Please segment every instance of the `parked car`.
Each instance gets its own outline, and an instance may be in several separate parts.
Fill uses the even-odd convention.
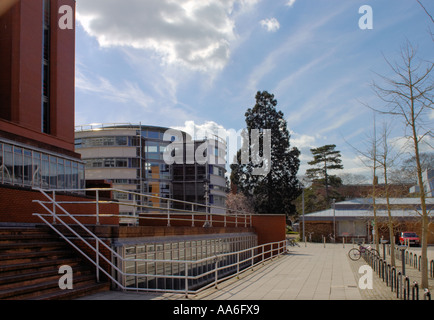
[[[397,242],[395,242],[399,245],[407,245],[409,241],[409,245],[420,246],[420,239],[418,235],[414,232],[410,231],[405,231],[407,232],[399,232],[397,238]]]

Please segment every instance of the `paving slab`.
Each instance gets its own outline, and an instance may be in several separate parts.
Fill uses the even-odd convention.
[[[289,247],[289,253],[267,262],[263,265],[254,268],[253,271],[249,269],[240,275],[239,280],[235,277],[219,284],[218,289],[210,288],[196,295],[190,295],[188,300],[353,300],[393,298],[393,294],[387,295],[387,290],[380,294],[368,293],[358,287],[359,276],[358,269],[363,262],[354,262],[349,259],[347,253],[352,246],[339,244],[307,244],[301,243],[299,247]],[[90,300],[186,300],[183,294],[130,293],[111,291],[89,296],[80,299]],[[375,284],[373,292],[382,289]]]

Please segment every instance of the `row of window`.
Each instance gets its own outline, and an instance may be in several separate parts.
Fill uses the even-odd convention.
[[[86,164],[86,168],[139,168],[140,166],[140,159],[136,158],[96,158],[94,159],[87,159],[85,160]]]
[[[137,136],[105,136],[103,137],[99,137],[79,138],[75,139],[75,147],[78,148],[106,147],[115,146],[135,146],[137,147],[141,145],[140,138]],[[169,142],[162,142],[150,141],[146,140],[141,142],[146,151],[147,152],[164,153],[165,150]]]
[[[77,189],[84,188],[85,184],[84,177],[84,165],[78,162],[47,154],[37,151],[4,143],[0,143],[0,182],[4,184],[11,184],[21,186],[25,186],[58,189]]]
[[[138,137],[134,136],[108,136],[106,137],[79,138],[75,139],[75,147],[78,148],[103,147],[112,146],[140,146],[140,142]]]

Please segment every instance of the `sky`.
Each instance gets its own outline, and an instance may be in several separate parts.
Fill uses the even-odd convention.
[[[380,102],[372,90],[371,83],[381,75],[390,75],[390,69],[385,60],[398,61],[400,47],[409,39],[417,48],[420,58],[432,61],[434,56],[434,45],[430,33],[434,26],[429,16],[415,0],[185,0],[77,0],[76,43],[76,125],[86,125],[94,123],[129,123],[177,128],[191,132],[195,130],[215,130],[237,132],[245,127],[245,111],[254,106],[256,91],[267,91],[275,96],[278,110],[283,111],[291,136],[290,143],[301,150],[299,174],[303,175],[312,156],[309,149],[333,143],[341,153],[345,172],[357,174],[369,174],[354,148],[363,149],[367,138],[373,131],[373,112],[364,105],[378,106]],[[359,20],[366,24],[367,11],[358,11],[364,5],[372,7],[372,28],[360,29]],[[402,144],[403,128],[398,120],[392,122],[393,131],[392,138]],[[420,0],[427,11],[434,15],[434,0]],[[434,127],[434,111],[427,115],[428,126]],[[432,148],[426,146],[424,150],[432,152]],[[232,152],[237,146],[230,145]]]

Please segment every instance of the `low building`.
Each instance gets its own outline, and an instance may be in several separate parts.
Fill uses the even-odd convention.
[[[329,209],[316,212],[300,217],[300,230],[303,230],[303,220],[305,224],[305,236],[313,241],[323,241],[324,236],[329,243],[335,236],[336,241],[342,242],[344,237],[346,242],[359,241],[370,241],[373,239],[374,221],[374,206],[372,198],[360,198],[336,203],[334,207]],[[413,231],[421,235],[420,206],[420,199],[416,198],[393,198],[389,200],[391,209],[390,214],[392,218],[395,232],[404,231]],[[380,198],[375,200],[376,214],[380,238],[390,241],[389,232],[387,224],[389,217],[389,213],[387,209],[387,203],[385,198]],[[427,243],[434,244],[434,225],[431,224]],[[434,209],[434,199],[430,198],[426,200],[428,210]]]

